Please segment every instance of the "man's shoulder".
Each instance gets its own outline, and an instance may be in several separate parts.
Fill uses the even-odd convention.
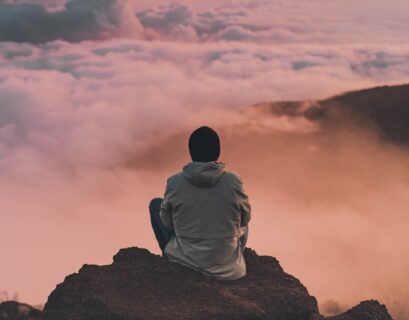
[[[167,183],[168,184],[173,184],[180,180],[182,177],[182,172],[177,172],[179,173],[174,174],[169,177],[168,176]]]
[[[241,177],[237,174],[229,170],[226,170],[225,173],[225,175],[229,181],[239,184],[243,183],[242,182],[242,181]]]

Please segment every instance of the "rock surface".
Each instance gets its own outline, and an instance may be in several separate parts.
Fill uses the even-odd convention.
[[[319,313],[316,300],[296,278],[284,272],[276,258],[265,256],[259,256],[252,250],[246,248],[247,277],[234,281],[222,282],[207,277],[199,273],[170,262],[143,249],[129,248],[120,250],[114,257],[114,263],[104,266],[84,265],[79,272],[69,276],[50,295],[43,313],[43,320],[114,320],[165,319],[224,320],[241,319],[256,320],[260,319],[305,320],[324,319]],[[329,318],[333,320],[391,320],[386,308],[375,302],[364,302],[340,316]]]
[[[38,310],[26,304],[22,304],[14,301],[7,301],[0,304],[0,320],[39,320],[41,316],[41,311]]]
[[[380,304],[378,301],[372,300],[362,302],[356,306],[345,312],[339,315],[326,318],[329,320],[392,320],[392,319],[387,310],[385,306]]]
[[[54,292],[50,295],[43,314],[45,320],[99,320],[176,319],[180,320],[187,319],[218,319],[222,320],[237,319],[268,319],[305,320],[317,318],[318,312],[316,299],[310,295],[300,281],[284,272],[276,259],[264,256],[259,256],[253,251],[247,249],[246,256],[248,274],[244,279],[228,282],[222,282],[211,279],[199,273],[165,260],[144,250],[131,248],[120,251],[114,258],[114,263],[107,266],[84,265],[78,273],[68,276],[62,284],[58,285]]]

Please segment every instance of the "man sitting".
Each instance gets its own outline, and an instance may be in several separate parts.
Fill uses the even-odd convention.
[[[171,261],[175,262],[221,280],[234,280],[246,275],[246,267],[243,253],[247,239],[251,208],[240,178],[232,172],[225,170],[225,164],[218,161],[220,154],[220,141],[216,132],[208,127],[200,127],[192,133],[189,139],[189,149],[192,161],[183,167],[183,171],[168,178],[164,199],[156,198],[152,200],[149,207],[153,229],[164,256]]]

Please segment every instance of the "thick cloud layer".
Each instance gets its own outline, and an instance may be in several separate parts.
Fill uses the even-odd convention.
[[[368,2],[310,0],[306,1],[185,1],[170,6],[159,1],[127,2],[131,9],[123,7],[123,2],[90,1],[47,1],[47,11],[41,7],[42,1],[3,1],[0,5],[0,34],[6,42],[0,42],[0,232],[1,253],[8,258],[0,266],[0,291],[19,292],[22,299],[32,303],[44,302],[49,291],[68,274],[78,269],[82,263],[107,263],[119,247],[138,245],[157,251],[146,212],[150,197],[162,195],[166,178],[189,161],[186,146],[189,131],[205,123],[220,130],[222,137],[222,158],[244,178],[255,209],[250,244],[263,253],[276,255],[287,269],[299,277],[321,301],[334,299],[347,306],[369,297],[380,298],[394,306],[395,315],[406,312],[408,290],[402,285],[409,262],[401,257],[409,242],[405,233],[408,184],[407,152],[371,139],[365,132],[344,132],[324,138],[313,133],[320,129],[307,120],[268,116],[254,111],[253,104],[277,100],[319,99],[348,90],[409,81],[409,46],[402,42],[406,31],[405,2],[396,1],[396,6],[381,0],[371,1],[371,10],[363,11]]]
[[[52,12],[48,11],[43,4],[27,3],[0,3],[0,41],[41,43],[59,39],[73,42],[93,39],[94,40],[99,40],[122,36],[137,37],[141,35],[141,28],[138,22],[133,16],[128,7],[129,3],[125,1],[107,0],[91,0],[87,1],[77,0],[70,0],[66,4],[64,9]]]
[[[259,1],[224,1],[202,6],[185,1],[180,4],[138,11],[137,15],[144,27],[147,37],[191,41],[197,40],[202,41],[239,41],[280,44],[285,43],[354,43],[388,41],[405,41],[405,31],[408,27],[407,15],[401,10],[409,9],[408,3],[403,1],[396,1],[392,4],[385,5],[385,1],[360,1],[359,3],[349,0],[341,2],[316,0],[306,1],[301,0],[287,1],[257,0]]]
[[[47,163],[70,167],[94,165],[110,168],[124,165],[132,155],[149,146],[151,134],[157,139],[162,135],[166,136],[184,127],[192,127],[204,117],[208,119],[217,119],[216,113],[224,113],[264,101],[318,98],[358,87],[367,87],[389,82],[403,81],[409,72],[409,48],[390,47],[387,53],[384,48],[368,47],[363,54],[358,46],[330,47],[295,45],[283,47],[250,46],[239,44],[186,44],[182,47],[169,43],[154,43],[121,40],[101,43],[84,43],[76,45],[59,42],[38,46],[10,44],[0,44],[1,49],[0,64],[1,141],[4,157],[15,164],[13,170],[4,165],[4,176],[15,174],[28,177],[29,173],[21,171],[15,156],[16,150],[27,148],[35,159],[46,157]],[[237,121],[236,116],[231,114],[232,122]]]
[[[352,43],[402,42],[406,41],[406,31],[409,27],[408,17],[405,13],[409,11],[409,3],[404,0],[396,0],[391,3],[381,0],[370,1],[366,0],[357,2],[350,0],[340,2],[316,0],[297,0],[291,1],[257,0],[238,1],[234,0],[214,1],[208,0],[199,2],[182,0],[170,5],[162,1],[126,0],[94,0],[88,1],[70,0],[66,3],[62,0],[37,1],[33,0],[9,0],[0,2],[0,41],[10,41],[40,43],[59,39],[73,42],[92,39],[96,40],[121,37],[143,38],[148,40],[189,41],[240,41],[264,43]]]

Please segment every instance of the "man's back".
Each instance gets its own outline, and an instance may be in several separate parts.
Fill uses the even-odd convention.
[[[244,276],[246,272],[245,263],[242,252],[243,248],[238,238],[242,235],[242,227],[246,227],[250,219],[250,206],[246,195],[243,190],[241,180],[234,174],[225,170],[224,163],[212,161],[210,162],[192,162],[185,166],[182,172],[173,176],[168,179],[165,196],[161,206],[160,217],[164,225],[169,229],[173,229],[175,234],[168,243],[164,252],[168,259],[198,270],[220,279],[232,280]]]

